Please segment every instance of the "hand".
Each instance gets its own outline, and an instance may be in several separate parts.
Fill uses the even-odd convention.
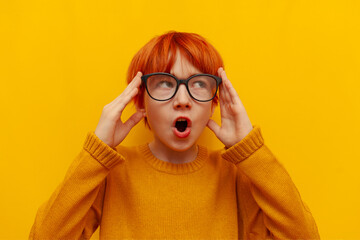
[[[115,99],[110,103],[104,106],[99,122],[95,131],[95,135],[101,140],[113,148],[122,142],[133,127],[144,117],[145,113],[137,110],[124,124],[121,119],[121,115],[126,106],[138,93],[141,80],[142,73],[138,72],[134,78],[124,91]]]
[[[221,126],[218,125],[214,120],[210,119],[207,125],[215,134],[220,141],[228,148],[241,141],[253,128],[249,118],[243,105],[236,91],[233,87],[230,81],[227,77],[225,72],[221,66],[218,70],[218,74],[222,79],[222,83],[219,87],[219,97],[221,117]]]

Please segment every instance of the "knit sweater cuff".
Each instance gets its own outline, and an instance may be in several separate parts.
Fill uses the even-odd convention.
[[[258,125],[253,125],[253,128],[249,134],[242,139],[242,140],[231,147],[227,149],[222,153],[222,157],[226,160],[227,160],[235,164],[237,164],[249,157],[252,154],[264,144],[264,140],[261,133],[260,128]]]
[[[124,161],[124,157],[115,150],[117,149],[112,148],[97,137],[93,131],[88,132],[88,133],[85,141],[83,147],[88,153],[104,166],[108,169],[110,169],[117,164],[122,161]]]

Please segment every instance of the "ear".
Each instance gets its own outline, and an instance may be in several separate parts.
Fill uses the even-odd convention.
[[[135,105],[137,111],[140,111],[145,112],[145,103],[144,102],[142,103],[139,102],[139,99],[136,100],[138,101],[134,101],[134,105]]]
[[[147,121],[146,117],[147,117],[145,108],[143,108],[139,107],[137,104],[135,105],[136,109],[137,112],[141,112],[145,114],[144,116],[145,120],[145,123]]]
[[[140,107],[139,104],[134,104],[136,108],[137,111],[145,111],[145,107],[144,106]]]

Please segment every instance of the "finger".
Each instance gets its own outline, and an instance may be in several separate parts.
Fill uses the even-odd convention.
[[[220,132],[220,128],[221,128],[214,120],[210,119],[209,120],[207,124],[207,127],[212,131],[213,131],[216,136],[218,137],[218,136]]]
[[[234,92],[231,90],[234,90],[232,86],[230,85],[230,81],[228,81],[230,80],[226,81],[225,87],[225,91],[226,91],[228,97],[228,101],[232,104],[236,104],[237,103],[236,101],[236,97],[238,96],[234,96]],[[236,92],[235,93],[236,95]]]
[[[222,81],[224,82],[219,86],[220,90],[220,110],[221,116],[222,118],[226,116],[228,112],[231,102],[229,94],[227,92],[225,85],[226,81]],[[219,74],[220,76],[222,75],[222,71],[219,70]]]
[[[226,89],[227,87],[227,92],[228,92],[231,99],[234,104],[238,104],[240,99],[235,89],[232,85],[229,79],[227,82]]]
[[[136,95],[139,91],[139,87],[141,83],[141,79],[142,73],[140,72],[139,71],[132,81],[122,93],[110,103],[108,105],[118,108],[116,107],[120,106],[120,108],[124,108],[124,101],[126,106]],[[134,90],[137,89],[136,91]]]
[[[224,100],[225,94],[223,90],[223,82],[221,82],[219,86],[219,95],[220,105]],[[222,69],[221,66],[218,70],[218,76],[222,77],[221,76],[221,72],[220,69]]]
[[[116,110],[122,112],[124,108],[125,108],[127,104],[128,105],[131,100],[138,94],[139,90],[138,88],[134,88],[129,94],[125,95],[121,98],[119,100],[115,106]]]
[[[221,78],[221,72],[224,70],[223,67],[219,67],[218,70],[218,74]]]
[[[226,95],[223,84],[221,84],[219,88],[220,88],[219,92],[220,92],[219,98],[220,102],[220,110],[221,116],[224,116],[226,110],[226,106],[228,105],[226,98]]]
[[[225,85],[226,91],[228,98],[229,101],[233,104],[241,104],[240,98],[239,97],[237,93],[230,80],[228,79],[225,71],[222,71],[222,75],[225,80]]]
[[[142,73],[140,72],[138,72],[133,79],[128,85],[124,91],[123,92],[118,98],[121,98],[121,95],[125,95],[132,91],[135,88],[139,88],[141,84],[141,79]]]
[[[115,117],[121,119],[121,115],[123,111],[127,105],[132,99],[134,97],[138,94],[138,90],[136,87],[131,93],[127,95],[122,97],[121,100],[116,103],[114,102],[105,106],[106,107],[108,112],[111,113],[111,116],[117,116]]]
[[[132,86],[134,85],[138,87],[139,85],[140,87],[141,81],[142,72],[139,71],[132,80],[129,84],[128,86],[134,87]]]
[[[240,98],[234,87],[230,84],[227,88],[231,98],[234,105],[234,106],[239,106],[239,109],[244,110],[244,107]],[[238,107],[234,107],[236,108]]]
[[[227,79],[226,75],[223,73],[226,73],[222,70],[218,70],[220,71],[220,75],[223,81],[222,86],[222,92],[224,99],[224,103],[228,103],[227,104],[231,103],[231,101],[230,94],[229,94],[227,89],[227,85],[226,85],[228,80]]]
[[[226,97],[226,101],[230,103],[232,103],[230,95],[228,91],[228,83],[229,81],[224,70],[222,69],[220,69],[220,74],[223,81],[224,93]]]
[[[110,103],[111,104],[118,104],[124,96],[126,96],[133,91],[134,88],[139,88],[141,84],[141,79],[142,73],[139,71],[121,94]]]
[[[138,111],[132,115],[124,124],[124,128],[129,131],[138,123],[139,123],[142,118],[144,117],[144,113],[139,111]]]
[[[220,105],[223,105],[225,102],[225,93],[223,88],[224,88],[223,84],[220,84],[219,89],[219,97]]]

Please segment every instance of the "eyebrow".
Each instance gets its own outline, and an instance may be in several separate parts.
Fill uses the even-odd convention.
[[[198,73],[193,73],[193,72],[186,78],[188,78],[194,75],[199,74],[204,74],[202,72]],[[176,76],[178,78],[174,73],[169,72],[170,74]]]

